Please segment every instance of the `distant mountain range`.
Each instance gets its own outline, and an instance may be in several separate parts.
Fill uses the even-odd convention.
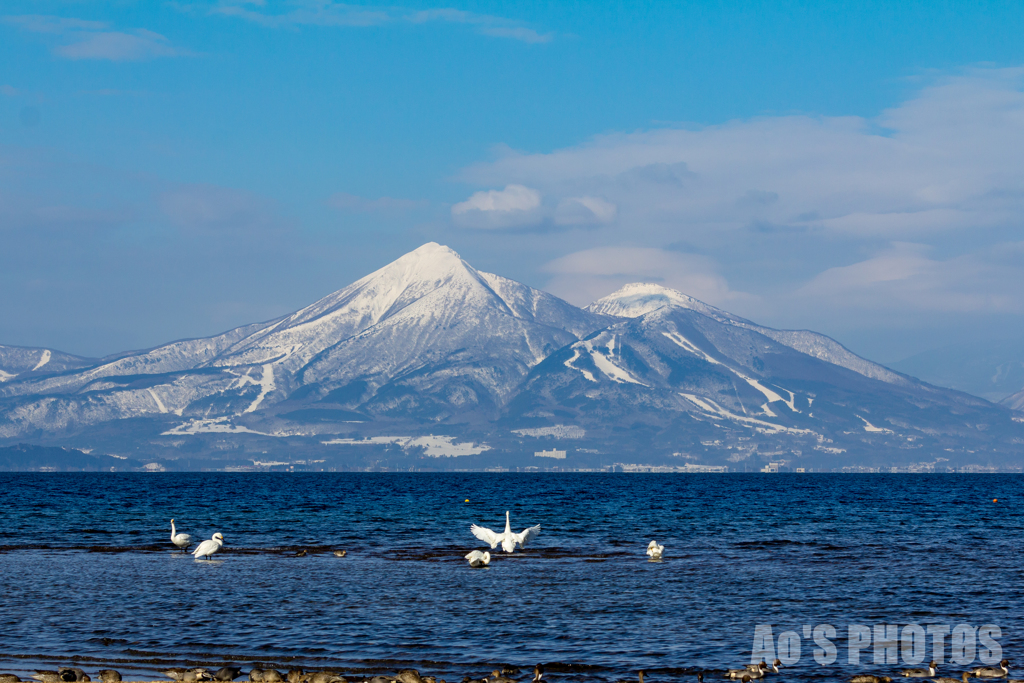
[[[894,370],[920,378],[930,383],[967,392],[994,402],[999,402],[1024,389],[1024,339],[983,340],[979,339],[967,344],[952,345],[919,353],[889,365]]]
[[[49,472],[123,472],[144,470],[145,466],[142,462],[132,459],[101,454],[92,455],[76,449],[20,444],[14,446],[0,447],[0,472],[21,471],[29,470]],[[165,469],[160,463],[155,463],[148,468],[152,471],[161,471]]]
[[[861,358],[824,334],[769,329],[659,285],[632,284],[582,309],[546,293],[472,267],[450,249],[432,242],[290,316],[238,328],[214,337],[182,341],[102,359],[85,359],[51,350],[0,346],[0,444],[22,441],[90,449],[138,459],[191,459],[256,467],[272,463],[316,469],[359,467],[632,467],[640,464],[692,469],[723,465],[733,469],[759,469],[769,463],[816,469],[897,466],[923,469],[1020,466],[1024,429],[1021,413],[967,394],[935,387]]]

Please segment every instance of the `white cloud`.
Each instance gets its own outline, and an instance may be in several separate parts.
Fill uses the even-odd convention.
[[[186,56],[192,53],[174,46],[165,36],[145,29],[136,29],[129,32],[111,30],[108,23],[45,15],[3,16],[0,21],[14,25],[33,33],[56,35],[74,41],[66,44],[55,46],[53,52],[58,56],[75,60],[137,61],[159,57]]]
[[[466,167],[460,177],[475,186],[519,185],[534,188],[553,209],[548,220],[567,229],[538,237],[563,254],[578,249],[584,226],[588,249],[549,263],[556,292],[581,303],[630,279],[654,279],[716,304],[732,301],[735,312],[772,324],[841,329],[865,328],[881,320],[928,319],[935,325],[971,313],[994,315],[1015,310],[1024,293],[1024,263],[1001,261],[1000,246],[1020,238],[1024,215],[1024,68],[974,69],[936,79],[903,102],[872,118],[795,115],[757,118],[701,127],[655,129],[597,136],[582,144],[545,153],[523,154],[504,148],[495,160]],[[665,245],[713,256],[713,262],[673,254]],[[571,259],[583,259],[589,267],[569,267]],[[539,245],[533,240],[522,248],[536,254]],[[756,298],[745,299],[734,290],[756,292]],[[583,202],[583,198],[600,198],[601,204]],[[594,209],[606,205],[615,212]]]
[[[841,237],[866,237],[904,240],[968,228],[999,228],[1015,222],[1024,208],[1024,96],[1021,70],[979,71],[944,80],[876,118],[789,116],[761,118],[693,129],[665,128],[634,133],[601,135],[582,145],[542,154],[508,153],[495,161],[468,167],[461,177],[476,185],[525,184],[551,197],[599,196],[617,206],[619,219],[639,227],[654,244],[747,229],[756,224],[769,224],[789,231],[818,230]]]
[[[477,191],[468,200],[453,205],[451,211],[454,223],[463,227],[494,229],[533,225],[540,223],[544,218],[541,203],[541,194],[536,190],[518,184],[509,184],[502,190]]]
[[[928,256],[932,249],[924,245],[908,243],[896,243],[862,262],[826,269],[797,291],[797,296],[818,306],[829,305],[880,312],[911,310],[919,313],[938,312],[980,313],[1024,313],[1024,258],[1015,263],[990,255],[988,259],[973,253],[945,259],[933,259]],[[1002,245],[999,251],[1024,252],[1024,245]]]
[[[566,198],[560,201],[554,213],[554,222],[559,225],[586,225],[605,224],[614,222],[617,214],[617,206],[598,197],[584,196]]]
[[[225,1],[213,8],[212,13],[240,18],[269,27],[294,26],[302,25],[368,27],[387,23],[393,20],[388,12],[380,10],[370,10],[347,4],[328,2],[318,2],[300,3],[298,7],[285,12],[270,12],[263,3]]]
[[[171,45],[167,38],[157,33],[141,29],[131,33],[107,31],[86,34],[81,40],[67,45],[60,46],[55,49],[55,54],[72,60],[85,60],[136,61],[160,57],[180,56],[188,53]]]
[[[542,34],[532,29],[525,27],[485,26],[478,29],[480,34],[495,37],[507,38],[527,43],[545,43],[550,42],[553,38],[553,33],[548,33]]]
[[[585,305],[616,290],[625,284],[635,282],[654,282],[680,291],[708,303],[720,306],[754,299],[750,295],[731,291],[725,279],[716,272],[715,264],[705,257],[653,248],[633,247],[598,247],[572,253],[547,263],[542,270],[554,275],[547,285],[547,290],[577,305]]]
[[[548,43],[555,37],[553,33],[541,33],[517,21],[493,15],[482,14],[451,8],[442,8],[414,11],[397,7],[366,9],[359,6],[322,0],[316,0],[294,3],[295,7],[284,12],[275,12],[266,7],[266,3],[241,0],[223,0],[213,8],[212,13],[236,17],[270,27],[313,25],[319,26],[360,27],[376,26],[401,22],[420,24],[438,22],[462,24],[474,27],[478,34],[530,43]]]

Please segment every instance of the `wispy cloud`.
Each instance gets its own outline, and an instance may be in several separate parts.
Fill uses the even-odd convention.
[[[479,191],[475,193],[465,201],[455,204],[451,210],[454,222],[461,227],[488,229],[528,226],[539,224],[544,218],[540,194],[537,190],[517,184],[509,184],[502,190]]]
[[[1001,245],[999,249],[1005,258],[1006,252],[1017,252],[1016,262],[992,258],[992,254],[964,254],[943,259],[930,256],[934,249],[926,245],[896,242],[868,258],[849,265],[826,269],[797,291],[798,297],[815,305],[828,305],[884,312],[912,309],[919,312],[998,313],[1020,314],[1024,309],[1024,244]]]
[[[187,52],[175,47],[162,35],[143,29],[139,29],[133,33],[113,32],[98,32],[87,34],[82,40],[55,48],[56,55],[75,60],[92,59],[118,61],[135,61],[163,57],[184,56]]]
[[[542,33],[518,21],[493,15],[481,14],[450,8],[441,8],[417,11],[394,7],[369,9],[365,7],[321,0],[296,0],[287,4],[283,10],[277,10],[264,2],[247,0],[224,0],[210,9],[211,13],[235,17],[270,27],[291,27],[307,25],[317,26],[364,27],[400,23],[424,24],[434,22],[461,24],[473,27],[476,32],[483,35],[514,40],[526,43],[549,43],[554,37],[553,33]]]
[[[654,248],[616,246],[593,248],[575,252],[549,262],[542,269],[555,277],[548,283],[549,291],[579,305],[585,305],[628,283],[637,282],[653,282],[685,292],[706,302],[726,307],[739,301],[753,299],[748,294],[731,291],[725,279],[718,273],[716,264],[710,258]]]
[[[161,57],[190,56],[190,51],[174,46],[164,35],[144,29],[113,30],[108,23],[63,17],[41,15],[3,16],[0,20],[29,32],[56,36],[62,43],[53,47],[54,54],[63,58],[76,60],[138,61]]]
[[[649,225],[648,232],[653,238],[656,224],[670,224],[676,240],[680,231],[691,233],[747,230],[759,223],[796,228],[815,227],[830,233],[900,239],[945,231],[1006,225],[1024,212],[1024,169],[1018,161],[1024,153],[1024,75],[1018,70],[973,73],[945,80],[877,118],[788,116],[762,118],[694,129],[665,128],[629,134],[600,135],[583,145],[543,154],[507,153],[495,161],[466,168],[461,178],[477,186],[530,185],[548,197],[594,195],[616,204],[622,217]]]
[[[247,2],[243,0],[238,2],[227,1],[219,3],[211,9],[211,13],[240,18],[269,27],[297,26],[301,25],[362,27],[380,25],[393,21],[394,17],[388,11],[374,10],[340,3],[326,2],[312,2],[290,3],[291,9],[281,12],[274,12],[262,2]]]
[[[1024,300],[1024,292],[1012,282],[1024,282],[1024,259],[997,263],[1001,245],[1020,238],[1024,200],[1024,69],[971,69],[936,80],[905,101],[873,118],[799,115],[757,118],[704,127],[670,128],[598,136],[581,145],[539,154],[522,154],[503,148],[495,160],[465,168],[460,178],[479,189],[467,202],[503,187],[526,186],[542,198],[541,206],[588,208],[594,218],[576,223],[563,213],[563,230],[587,224],[585,259],[591,269],[551,262],[552,288],[575,301],[611,292],[622,279],[602,259],[621,259],[623,276],[672,278],[672,270],[702,274],[691,286],[721,300],[739,290],[755,292],[763,303],[744,311],[744,300],[736,299],[739,314],[789,316],[814,294],[835,303],[817,308],[842,316],[842,310],[938,311],[1011,310],[1010,300]],[[686,244],[684,251],[706,255],[695,261],[668,253],[671,244]],[[560,242],[571,246],[572,234]]]
[[[466,200],[452,205],[451,212],[453,222],[460,227],[486,230],[531,228],[556,229],[566,226],[593,226],[613,223],[617,215],[617,206],[597,196],[562,197],[557,203],[547,202],[539,191],[519,184],[509,184],[502,190],[490,190],[476,192]]]
[[[479,14],[448,8],[418,11],[403,18],[414,23],[422,23],[436,21],[471,25],[475,27],[479,33],[494,37],[507,38],[528,43],[544,43],[549,42],[555,37],[553,33],[541,33],[518,22],[497,16]]]

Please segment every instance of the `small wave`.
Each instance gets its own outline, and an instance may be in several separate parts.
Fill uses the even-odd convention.
[[[848,550],[849,546],[841,546],[815,541],[801,541],[786,539],[771,539],[769,540],[745,541],[740,541],[733,543],[733,547],[742,548],[778,548],[790,546],[803,547],[816,547],[829,550]]]

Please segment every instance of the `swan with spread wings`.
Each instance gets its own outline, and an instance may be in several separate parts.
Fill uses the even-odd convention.
[[[514,552],[517,542],[521,548],[525,548],[526,544],[540,533],[540,525],[530,527],[517,534],[511,532],[509,511],[506,511],[506,525],[503,533],[496,533],[489,529],[475,525],[471,525],[471,532],[475,537],[488,544],[493,550],[500,543],[506,553]]]

